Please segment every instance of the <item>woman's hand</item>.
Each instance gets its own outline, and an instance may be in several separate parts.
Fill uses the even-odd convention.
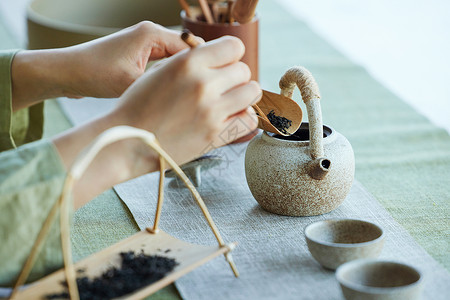
[[[163,27],[148,21],[143,21],[138,24],[108,36],[69,48],[67,50],[75,63],[71,68],[76,75],[68,84],[68,94],[76,97],[87,96],[102,98],[118,97],[139,77],[143,74],[149,61],[168,57],[188,47],[180,38],[180,33]]]
[[[131,85],[120,98],[120,103],[114,111],[98,119],[58,136],[53,140],[65,165],[69,168],[80,151],[84,148],[97,136],[106,129],[119,125],[127,125],[145,129],[154,133],[164,149],[180,164],[199,156],[206,151],[226,144],[253,131],[257,125],[257,118],[250,106],[259,100],[262,94],[257,82],[249,81],[251,76],[249,68],[239,60],[244,53],[244,46],[238,38],[226,37],[220,39],[206,43],[191,50],[182,51],[149,70]],[[98,194],[116,184],[158,169],[158,156],[140,141],[125,140],[109,146],[102,150],[74,189],[75,206],[79,207]]]
[[[207,150],[227,144],[253,131],[257,125],[257,119],[253,109],[249,107],[261,98],[261,89],[256,82],[250,81],[251,73],[247,65],[239,61],[245,52],[244,46],[239,39],[232,37],[225,37],[173,56],[162,64],[151,69],[131,86],[121,97],[121,103],[113,114],[120,123],[142,128],[154,133],[166,151],[179,163],[183,163],[200,155]]]
[[[170,56],[187,47],[184,42],[180,40],[179,33],[147,21],[135,25],[108,36],[75,46],[59,49],[24,51],[19,52],[14,59],[12,64],[13,104],[13,110],[25,108],[48,98],[63,96],[78,98],[88,96],[102,98],[118,97],[144,72],[148,62],[154,60]]]

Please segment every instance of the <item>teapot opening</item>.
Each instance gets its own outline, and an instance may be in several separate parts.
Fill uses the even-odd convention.
[[[320,162],[321,167],[326,170],[330,168],[331,164],[331,161],[328,159],[322,159]]]
[[[297,141],[309,141],[310,138],[309,133],[309,123],[305,122],[303,122],[298,130],[293,134],[289,136],[285,136],[277,134],[267,132],[268,135],[275,138],[284,140]],[[331,135],[332,131],[332,129],[326,126],[323,126],[323,138],[325,138]]]

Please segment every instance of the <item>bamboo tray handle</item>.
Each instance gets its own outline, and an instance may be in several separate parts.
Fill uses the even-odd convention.
[[[159,154],[160,160],[160,177],[158,201],[154,224],[153,228],[147,228],[147,232],[158,233],[158,224],[161,211],[163,196],[163,183],[165,160],[169,164],[186,185],[196,200],[202,211],[218,242],[221,247],[230,247],[226,245],[210,215],[204,202],[192,183],[177,164],[160,146],[153,133],[144,130],[126,126],[118,126],[107,130],[97,137],[78,157],[73,164],[66,178],[61,196],[53,206],[36,239],[33,247],[18,277],[11,293],[8,299],[13,299],[18,292],[18,288],[24,284],[33,266],[36,257],[49,230],[59,207],[60,209],[60,219],[61,241],[64,264],[64,269],[67,282],[70,299],[79,299],[78,291],[76,281],[76,275],[72,261],[72,255],[70,241],[69,204],[68,198],[72,189],[74,181],[80,179],[83,174],[100,150],[106,146],[117,141],[128,138],[138,138],[142,140]],[[229,251],[224,254],[236,277],[240,276]]]

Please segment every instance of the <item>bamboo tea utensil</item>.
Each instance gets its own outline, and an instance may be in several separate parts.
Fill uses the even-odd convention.
[[[232,11],[232,15],[235,20],[242,24],[244,24],[250,22],[253,18],[255,14],[256,7],[258,3],[258,0],[237,0],[233,7]]]
[[[227,17],[225,13],[223,13],[223,11],[222,7],[225,8],[226,6],[226,0],[207,0],[208,4],[209,3],[212,13],[213,16],[216,23],[225,23]]]
[[[220,16],[219,5],[221,1],[222,0],[207,0],[208,3],[214,20],[214,23],[220,23]]]
[[[206,0],[198,0],[199,3],[202,11],[207,23],[209,24],[213,24],[214,22],[213,15],[212,17],[211,11]]]
[[[47,295],[59,294],[66,291],[61,284],[65,279],[67,283],[68,292],[71,299],[79,299],[75,270],[85,270],[83,276],[93,277],[98,276],[111,266],[119,264],[119,253],[130,251],[143,252],[147,255],[163,255],[158,249],[173,249],[167,257],[175,259],[178,263],[174,270],[161,279],[130,294],[126,295],[127,299],[140,299],[151,294],[167,285],[201,265],[223,253],[235,276],[240,276],[230,254],[237,244],[225,244],[202,199],[193,185],[180,168],[160,146],[153,134],[145,130],[124,126],[119,126],[110,129],[101,134],[76,160],[68,173],[61,196],[53,206],[39,233],[31,252],[17,280],[9,299],[45,299]],[[158,199],[153,227],[142,231],[124,240],[73,265],[71,256],[69,214],[69,197],[74,182],[80,178],[101,149],[110,144],[126,138],[138,138],[142,140],[160,155],[160,178]],[[192,244],[176,239],[158,228],[163,201],[164,189],[164,172],[166,161],[178,175],[193,195],[218,242],[219,246],[206,246]],[[60,213],[61,242],[64,261],[64,268],[37,281],[27,288],[18,291],[18,287],[22,286],[33,266],[34,261],[59,209]]]
[[[258,121],[258,128],[262,129],[266,131],[277,133],[283,135],[283,133],[279,131],[276,127],[272,125],[267,116],[259,107],[257,104],[252,105],[252,107],[255,111],[257,113]]]
[[[189,6],[187,2],[185,1],[187,0],[178,0],[179,3],[182,8],[185,12],[187,17],[190,18],[191,18],[191,15]]]
[[[181,34],[181,38],[190,48],[194,48],[201,44],[201,42],[197,40],[193,34],[187,29],[183,29],[182,33]]]
[[[298,129],[302,122],[302,111],[299,105],[293,100],[287,97],[278,94],[263,90],[263,94],[261,99],[258,103],[252,106],[258,114],[258,121],[259,119],[258,127],[266,131],[282,135],[287,136],[294,134]],[[269,120],[267,116],[271,111],[277,116],[284,117],[292,122],[290,127],[286,128],[285,134],[275,127]]]
[[[232,15],[232,9],[235,2],[232,0],[228,0],[227,3],[227,4],[226,21],[231,24],[232,23],[234,22],[234,17]]]

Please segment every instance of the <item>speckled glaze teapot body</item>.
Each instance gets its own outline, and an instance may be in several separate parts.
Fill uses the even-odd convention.
[[[332,211],[342,203],[351,189],[354,177],[354,155],[351,145],[345,137],[330,127],[322,125],[318,88],[310,72],[301,67],[294,67],[287,71],[280,81],[283,95],[291,97],[295,84],[299,87],[304,101],[307,107],[309,123],[303,123],[294,136],[284,137],[265,132],[255,137],[248,145],[245,158],[245,170],[248,185],[255,199],[265,210],[278,214],[292,216],[309,216],[322,214]]]

